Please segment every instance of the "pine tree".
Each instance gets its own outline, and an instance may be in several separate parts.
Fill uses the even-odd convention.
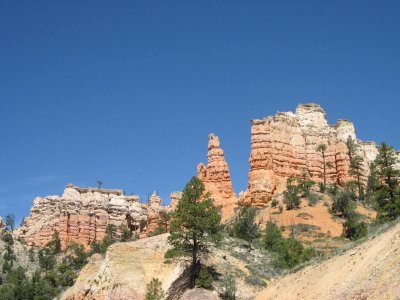
[[[145,299],[148,300],[160,300],[164,299],[165,295],[165,293],[162,288],[162,285],[159,279],[157,278],[152,278],[152,280],[147,284],[146,289]]]
[[[219,210],[214,206],[213,201],[208,195],[204,195],[204,185],[199,178],[193,177],[184,188],[182,198],[172,216],[170,233],[168,240],[172,247],[166,254],[166,258],[179,257],[190,257],[191,261],[190,278],[189,287],[193,288],[195,284],[195,280],[197,276],[200,256],[207,251],[211,243],[215,242],[219,238],[218,231],[221,218]]]
[[[379,208],[378,219],[388,219],[392,220],[396,218],[400,215],[400,192],[399,183],[400,171],[394,168],[397,159],[393,147],[389,146],[385,143],[382,143],[378,148],[378,154],[374,162],[381,185],[376,192],[376,198]]]
[[[316,150],[319,152],[321,152],[323,160],[323,190],[325,190],[326,184],[326,168],[331,166],[331,164],[327,165],[326,160],[325,153],[327,149],[327,148],[326,144],[323,144],[323,143],[319,145],[318,146]]]
[[[47,247],[49,247],[54,255],[56,255],[60,253],[61,251],[61,242],[60,237],[58,231],[55,231],[53,234],[52,240],[47,244]]]
[[[356,154],[360,146],[358,145],[354,139],[350,136],[349,136],[346,143],[348,150],[348,154],[350,162],[349,171],[349,175],[357,177],[356,178],[356,179],[358,190],[358,196],[360,200],[362,198],[364,193],[363,188],[363,184],[361,181],[361,176],[362,176],[364,172],[363,166],[364,158]]]
[[[8,229],[12,231],[14,230],[15,218],[15,217],[13,213],[10,213],[6,215],[6,224]]]
[[[249,249],[251,249],[252,241],[260,235],[259,228],[259,223],[255,224],[256,211],[256,207],[245,207],[241,212],[238,219],[235,223],[233,229],[235,236],[244,240],[248,242]]]

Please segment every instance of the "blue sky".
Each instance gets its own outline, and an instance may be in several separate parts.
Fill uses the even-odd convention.
[[[170,192],[181,189],[196,171],[197,163],[206,161],[208,133],[214,132],[220,137],[230,168],[236,193],[246,188],[250,147],[250,120],[283,111],[294,110],[298,103],[315,102],[324,107],[332,124],[339,118],[347,118],[355,123],[359,139],[385,141],[400,149],[398,129],[400,106],[400,1],[91,1],[23,1],[1,0],[0,7],[0,215],[13,211],[19,220],[28,213],[34,197],[62,193],[67,181],[83,186],[94,186],[97,179],[104,182],[104,187],[117,188],[140,195],[146,200],[148,194],[156,189],[167,204]]]

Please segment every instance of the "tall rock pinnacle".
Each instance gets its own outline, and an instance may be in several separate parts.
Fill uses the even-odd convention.
[[[201,163],[197,166],[198,175],[199,179],[204,183],[206,191],[210,193],[216,206],[222,209],[222,219],[227,219],[237,205],[237,200],[236,195],[233,189],[229,168],[224,156],[224,152],[220,147],[220,143],[219,139],[215,134],[211,133],[209,136],[208,149],[208,161],[207,166]]]

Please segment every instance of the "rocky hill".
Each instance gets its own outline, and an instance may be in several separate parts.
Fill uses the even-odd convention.
[[[387,231],[344,253],[319,264],[312,265],[298,272],[282,278],[274,282],[259,295],[255,298],[260,300],[273,299],[389,299],[396,299],[400,294],[400,224],[398,224]]]
[[[105,235],[107,224],[113,224],[118,228],[122,223],[132,231],[143,237],[157,228],[160,211],[172,209],[180,199],[182,193],[176,192],[171,194],[171,206],[163,207],[161,198],[155,193],[149,198],[148,204],[142,204],[138,196],[125,196],[122,190],[116,190],[93,188],[81,188],[68,184],[62,196],[37,197],[34,201],[29,217],[25,218],[23,224],[14,232],[15,236],[23,239],[29,245],[45,246],[52,238],[55,231],[59,232],[63,250],[71,243],[77,243],[88,247],[91,242],[101,241]]]

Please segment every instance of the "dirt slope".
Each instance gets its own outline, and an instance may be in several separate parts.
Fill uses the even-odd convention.
[[[400,224],[398,224],[382,234],[375,237],[339,256],[334,257],[320,264],[308,267],[298,272],[279,279],[274,282],[259,295],[255,299],[353,299],[397,299],[400,295]]]

